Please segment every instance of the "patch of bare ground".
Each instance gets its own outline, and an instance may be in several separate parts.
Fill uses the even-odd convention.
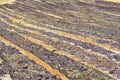
[[[0,5],[8,4],[12,4],[16,1],[14,0],[0,0]]]
[[[0,62],[2,62],[0,65],[0,72],[1,76],[5,75],[14,80],[69,80],[114,80],[120,79],[120,39],[120,22],[120,5],[117,1],[99,0],[17,0],[12,4],[4,3],[9,1],[3,0],[4,4],[0,5],[0,58],[1,56]]]
[[[41,66],[37,65],[34,61],[28,59],[28,57],[27,57],[19,52],[19,51],[13,48],[2,42],[0,42],[0,55],[4,61],[1,66],[0,71],[0,76],[2,76],[9,73],[12,79],[15,80],[27,80],[25,79],[34,80],[32,79],[36,80],[40,80],[38,79],[45,80],[50,80],[48,79],[55,80],[59,80],[61,79],[57,79],[56,76],[57,75],[51,75],[46,69]]]

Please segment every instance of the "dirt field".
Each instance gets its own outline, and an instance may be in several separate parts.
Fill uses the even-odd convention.
[[[0,56],[0,80],[120,80],[120,3],[116,1],[105,0],[46,0],[17,0],[9,3],[0,0]]]

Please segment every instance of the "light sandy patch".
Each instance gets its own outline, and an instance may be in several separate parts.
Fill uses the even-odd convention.
[[[78,0],[81,2],[90,3],[94,3],[96,1],[94,0]]]
[[[0,62],[1,64],[3,60],[1,59],[3,58],[0,58]]]
[[[12,80],[9,74],[6,74],[2,76],[1,75],[0,80]]]
[[[120,0],[104,0],[107,1],[113,2],[120,3]]]
[[[0,35],[0,39],[3,43],[7,44],[12,47],[16,49],[20,52],[25,55],[31,60],[35,61],[36,64],[37,62],[37,64],[42,66],[48,70],[51,74],[56,75],[57,78],[61,78],[60,80],[69,80],[67,77],[58,70],[53,68],[47,63],[42,60],[34,55],[32,55],[34,54],[30,52],[25,50],[11,42],[1,36]],[[11,80],[9,75],[8,74],[7,79],[6,79],[6,75],[5,77],[3,76],[4,77],[0,77],[0,80],[2,79],[3,80],[7,80]],[[58,80],[59,79],[57,79],[57,80]]]
[[[13,4],[14,1],[15,3],[15,0],[0,0],[0,5],[9,4]]]

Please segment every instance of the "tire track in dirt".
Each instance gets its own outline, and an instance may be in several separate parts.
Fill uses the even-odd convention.
[[[29,33],[21,31],[18,30],[18,32],[22,33],[23,34],[27,35],[27,36],[31,36],[31,37],[41,40],[42,41],[45,42],[46,44],[48,44],[58,49],[58,50],[64,51],[70,53],[71,55],[75,55],[76,57],[81,58],[81,57],[79,57],[76,54],[78,54],[77,50],[78,50],[78,48],[81,49],[79,51],[81,51],[82,52],[83,49],[84,52],[83,52],[85,56],[85,54],[89,54],[90,57],[92,57],[94,55],[100,56],[94,60],[96,60],[101,57],[104,57],[104,58],[109,59],[111,60],[111,58],[106,58],[106,56],[103,55],[99,55],[100,53],[96,53],[97,52],[89,51],[90,50],[84,49],[84,48],[81,48],[81,46],[76,45],[73,43],[72,42],[68,42],[66,43],[66,41],[65,42],[61,40],[59,40],[59,38],[58,39],[55,39],[51,37],[48,37],[43,35],[44,37],[42,37],[42,35],[32,33],[32,34],[28,32]],[[71,50],[70,50],[71,48],[76,49],[71,52]],[[119,61],[113,60],[112,61],[114,61],[119,64]],[[69,44],[68,46],[70,47],[69,49],[65,44]],[[73,48],[71,45],[75,45],[76,47]],[[79,54],[79,56],[83,56],[83,55],[81,55]],[[89,55],[86,55],[86,57]],[[86,59],[86,62],[87,62],[87,59]],[[44,37],[46,37],[45,39]],[[85,51],[86,53],[84,53]],[[88,62],[90,61],[88,60]],[[93,62],[95,61],[93,60]],[[115,59],[113,58],[113,59]],[[98,66],[97,64],[96,64]],[[41,37],[41,38],[40,37]],[[66,46],[66,47],[65,47]],[[61,47],[61,48],[60,47]],[[76,50],[76,51],[75,51]],[[74,52],[75,51],[75,52]],[[77,53],[76,53],[77,52]],[[95,56],[94,57],[95,57]],[[83,58],[82,58],[83,59]],[[92,61],[92,60],[91,60]],[[119,66],[118,67],[119,67]]]
[[[38,9],[37,9],[34,7],[26,3],[26,4],[22,2],[18,1],[17,0],[18,3],[31,8],[31,10],[35,11],[33,12],[39,12],[37,13],[43,14],[48,16],[53,17],[60,20],[65,20],[63,21],[71,24],[76,25],[78,24],[76,23],[71,20],[67,19],[62,16],[57,15],[52,13],[46,12],[48,11],[44,12],[46,11],[42,11]]]
[[[13,26],[17,28],[19,29],[17,30],[21,30],[26,31],[32,33],[36,33],[34,34],[39,35],[47,37],[46,35],[43,35],[36,31],[33,31],[26,29],[18,27],[14,26],[16,25],[10,25]],[[11,32],[16,32],[13,30],[7,30]],[[55,50],[57,49],[52,49]],[[41,43],[42,43],[42,42],[41,41]],[[91,54],[92,54],[92,53],[91,52]],[[93,54],[94,54],[94,53],[93,52]],[[96,53],[95,52],[95,54],[96,54]]]
[[[41,45],[50,51],[53,51],[56,53],[60,54],[61,55],[67,56],[69,58],[81,63],[87,65],[85,66],[91,67],[96,70],[102,72],[102,70],[100,70],[91,65],[90,65],[85,62],[86,63],[82,62],[84,63],[80,62],[80,59],[78,59],[74,56],[70,55],[69,54],[62,51],[60,51],[56,49],[51,46],[50,46],[39,40],[37,40],[33,38],[26,36],[22,34],[18,34],[20,35],[25,38],[26,38],[32,42],[33,42],[37,44]],[[17,27],[18,28],[21,30],[29,31],[30,32],[35,33],[35,31],[31,32],[33,31],[28,30],[23,28]],[[15,30],[14,30],[9,30],[7,31],[16,32]],[[43,35],[41,34],[40,33],[36,31],[37,34]],[[45,36],[44,34],[43,36]],[[13,25],[12,24],[12,26],[13,26]],[[31,41],[31,39],[32,39],[32,40]],[[54,51],[54,50],[55,50],[56,51]]]
[[[32,60],[28,59],[28,57],[23,54],[16,49],[0,41],[0,52],[2,49],[2,53],[1,51],[0,55],[4,61],[3,63],[0,63],[0,80],[3,76],[4,78],[1,80],[11,80],[11,79],[5,79],[5,75],[7,74],[11,76],[12,79],[13,80],[24,80],[22,79],[27,80],[37,80],[41,79],[40,80],[44,79],[44,80],[48,79],[55,80],[61,80],[57,75],[53,75],[48,71],[44,68],[38,64],[37,64]],[[41,78],[40,76],[41,74]]]
[[[50,46],[48,47],[48,45],[47,44],[45,44],[43,42],[40,41],[40,43],[38,39],[38,43],[35,43],[41,45],[51,51],[55,50],[55,53],[57,53],[58,52],[58,54],[61,54],[61,55],[68,56],[70,58],[76,61],[79,62],[80,60],[73,56],[73,57],[70,55],[69,54],[62,54],[62,53],[64,53],[64,52],[57,50],[58,49],[52,48],[52,46]],[[96,70],[101,72],[100,72],[108,74],[108,73],[102,71],[102,70],[100,70],[97,68],[95,66],[87,64],[86,62],[84,62],[82,64],[83,64],[89,67],[91,67]],[[26,38],[25,35],[21,35],[22,37]],[[35,41],[34,43],[37,42],[35,39],[33,40],[32,41]],[[11,32],[17,32],[13,30]],[[29,39],[29,37],[28,38],[29,40],[31,41],[30,39],[32,38],[30,37],[30,39]],[[25,29],[22,29],[22,30],[25,30]],[[81,63],[81,62],[80,62]]]
[[[16,25],[11,24],[7,24],[9,25],[13,27],[14,27],[19,30],[25,31],[33,34],[45,37],[50,38],[53,40],[58,40],[59,42],[59,38],[49,37],[51,36],[41,34],[40,32],[36,31],[23,28],[17,26],[17,28]],[[101,54],[93,51],[89,51],[88,49],[83,48],[80,46],[79,45],[80,48],[87,52],[89,52],[89,54],[95,54],[95,55],[107,58],[107,56]],[[76,45],[72,42],[70,42],[63,40],[62,41],[64,42],[68,42],[70,44]],[[16,31],[13,29],[7,29],[8,31],[12,32]],[[117,63],[118,63],[118,62],[117,61]]]
[[[27,23],[23,21],[10,16],[3,14],[1,15],[4,15],[9,19],[14,22],[19,23],[26,26],[26,27],[40,30],[45,30],[43,31],[49,32],[62,36],[76,40],[82,41],[85,42],[96,45],[102,47],[107,50],[114,52],[118,54],[120,54],[120,50],[108,44],[101,44],[96,42],[91,39],[86,37],[85,39],[83,36],[78,36],[71,34],[61,31],[53,30],[39,26],[38,26],[31,24]]]
[[[41,45],[46,49],[50,50],[48,51],[53,51],[58,54],[61,55],[65,56],[71,59],[80,63],[81,64],[83,64],[88,67],[95,69],[95,70],[100,72],[110,77],[114,78],[116,76],[113,76],[106,71],[100,70],[102,69],[97,68],[93,65],[90,64],[86,62],[82,62],[82,60],[77,58],[77,57],[74,56],[69,54],[70,53],[67,53],[63,51],[58,50],[55,48],[49,45],[48,45],[41,41],[28,36],[21,34],[17,33],[20,35],[26,39],[27,39],[32,42],[36,44]]]
[[[39,32],[33,31],[37,33],[36,34],[38,33],[39,35]],[[18,28],[17,26],[14,27]],[[109,56],[108,56],[108,57],[112,58]],[[26,29],[21,29],[24,30]],[[32,32],[31,30],[30,32]],[[81,44],[80,46],[82,46]],[[20,29],[21,28],[19,28],[19,29]],[[28,30],[27,29],[27,31],[28,31]],[[69,41],[69,40],[68,39],[68,41]],[[94,51],[94,50],[93,49],[93,51]],[[100,51],[100,53],[101,53],[101,52]],[[104,54],[104,53],[103,52],[103,54]],[[106,53],[105,52],[105,54],[106,54]]]
[[[59,40],[59,38],[54,38],[54,37],[51,37],[47,35],[44,35],[40,33],[39,31],[31,30],[30,29],[23,28],[17,25],[12,24],[4,20],[4,19],[1,18],[1,21],[5,22],[7,24],[15,28],[20,30],[19,30],[26,31],[26,32],[30,32],[30,33],[36,34],[36,35],[39,35],[39,36],[49,37],[54,40],[58,39]],[[103,57],[108,58],[105,55],[102,55],[102,54],[93,51],[90,51],[90,54],[96,54],[96,55],[103,56]],[[89,50],[86,49],[81,47],[82,49],[86,51],[89,51]],[[10,30],[11,32],[14,32],[14,30]],[[68,43],[75,44],[71,42]],[[9,30],[9,29],[8,29]]]
[[[11,42],[7,40],[1,36],[0,35],[0,40],[10,46],[18,50],[22,53],[26,55],[29,59],[34,61],[38,64],[42,66],[48,70],[51,74],[56,75],[62,79],[63,80],[70,80],[68,78],[64,76],[65,75],[61,73],[57,70],[52,68],[51,66],[40,59],[38,58],[30,52],[23,49],[19,47]]]
[[[55,30],[54,29],[54,31],[55,31]],[[57,31],[56,30],[56,32],[57,32]],[[93,39],[93,41],[94,41],[94,40]],[[104,43],[104,45],[105,45],[105,44]],[[103,52],[103,54],[104,54],[104,53]],[[105,52],[105,54],[106,54],[106,53]]]
[[[110,39],[105,39],[105,38],[97,37],[97,36],[88,35],[88,33],[86,33],[90,38],[96,41],[99,43],[99,41],[101,41],[102,40],[103,42],[107,42],[103,44],[110,44],[112,47],[111,42],[112,42],[113,45],[115,43],[115,44],[118,44],[119,43],[113,40],[112,39],[110,40]],[[64,31],[70,33],[70,32],[68,32],[68,29],[62,29],[62,28],[60,28],[47,24],[46,25],[41,23],[43,26],[48,26],[48,29],[50,27],[51,29],[55,29],[55,30],[61,30],[61,31]],[[81,31],[79,34],[79,35],[85,36],[83,34],[86,34]],[[34,21],[31,22],[34,22],[35,24],[39,24]],[[8,10],[8,12],[11,12],[11,10]],[[15,13],[11,15],[17,15]],[[71,32],[75,34],[77,33]],[[24,19],[27,19],[23,17]],[[29,19],[30,22],[31,20]],[[69,30],[70,31],[70,30]],[[77,32],[78,33],[78,32]]]
[[[5,7],[3,8],[7,10],[7,15],[9,13],[11,15],[13,15],[17,17],[22,19],[26,19],[26,17],[22,16],[21,17],[22,13],[21,15],[17,13],[12,10]],[[52,28],[50,29],[55,29],[65,31],[67,31],[67,29],[65,29],[57,27],[47,24],[45,24],[49,26],[48,27]],[[95,36],[89,35],[91,38],[103,40],[110,41],[112,41],[109,39],[107,39]],[[37,24],[37,22],[33,20],[29,19],[26,20],[28,20],[36,24]],[[81,32],[79,32],[81,33],[77,32],[80,34],[85,34]],[[1,11],[6,12],[4,10]],[[115,41],[113,41],[112,39],[113,42],[117,42]],[[10,13],[10,12],[11,12],[12,13]]]
[[[42,44],[43,42],[40,41],[38,44]],[[58,49],[54,49],[55,53],[57,50]],[[14,30],[11,30],[11,32],[14,32]],[[113,70],[111,69],[113,68],[109,69],[110,70]],[[30,39],[32,37],[31,35]],[[35,40],[33,41],[37,42]],[[115,63],[110,63],[113,64]],[[8,31],[10,31],[9,29]],[[93,63],[92,65],[94,65]],[[28,36],[27,35],[27,37],[28,37]],[[39,40],[38,39],[38,41],[39,41]],[[37,44],[38,43],[36,43],[36,44]],[[46,44],[47,44],[47,43],[46,42]],[[43,45],[43,47],[44,47],[44,46]],[[81,60],[82,60],[82,59],[81,58]],[[94,62],[94,61],[93,60],[93,62]],[[89,62],[88,61],[88,63],[89,63]],[[110,65],[110,64],[109,63],[109,65]],[[98,66],[98,65],[97,64],[97,66]],[[103,67],[104,67],[104,66],[103,65]],[[117,66],[116,67],[117,69]],[[119,67],[119,66],[118,65],[118,67]],[[109,71],[109,72],[110,72],[111,71]]]
[[[32,30],[27,29],[20,27],[19,27],[16,25],[11,24],[7,22],[3,19],[1,19],[2,21],[11,26],[20,30],[32,33],[40,36],[49,37],[49,36],[41,34],[40,32]],[[107,58],[107,56],[93,51],[89,51],[89,49],[86,49],[80,46],[79,46],[81,49],[90,54],[94,54],[98,56],[101,56]],[[60,38],[56,38],[52,37],[50,38],[54,40],[58,39]],[[76,45],[72,42],[68,42],[70,43]],[[119,62],[115,60],[116,63],[120,63]],[[11,30],[10,29],[10,31],[11,31]],[[14,30],[13,31],[14,33]]]
[[[43,2],[44,4],[51,4],[51,6],[53,6],[53,3],[48,1]],[[76,5],[79,1],[73,2],[73,4],[71,3],[72,5],[71,6],[73,6]],[[97,5],[96,2],[90,5]],[[91,9],[94,12],[96,9],[95,9],[95,6],[94,9]],[[81,9],[78,9],[77,11],[81,12]],[[78,18],[79,16],[73,16]],[[97,25],[97,24],[94,23],[94,25]],[[57,5],[58,6],[57,4],[54,4],[54,5]],[[85,2],[82,2],[82,3],[85,3]],[[75,7],[75,8],[78,8],[78,7]],[[98,25],[98,26],[101,26],[101,25]],[[86,11],[84,10],[84,11]],[[89,5],[89,4],[88,4]],[[78,6],[78,5],[77,5]],[[85,5],[84,5],[85,6]],[[60,6],[59,6],[60,7]],[[95,9],[95,10],[94,9]],[[82,11],[83,12],[83,11]],[[98,11],[99,12],[99,11]]]
[[[16,44],[17,45],[18,45],[22,48],[23,48],[28,51],[32,52],[34,54],[38,57],[42,59],[44,61],[48,63],[55,68],[59,69],[59,70],[65,74],[66,74],[67,77],[71,79],[70,80],[76,79],[76,80],[89,78],[90,79],[91,77],[96,79],[100,78],[101,80],[105,78],[106,80],[110,77],[105,75],[105,74],[102,73],[91,68],[89,68],[86,66],[79,63],[64,56],[62,56],[58,55],[53,52],[49,51],[45,49],[42,49],[42,46],[38,45],[28,41],[28,40],[23,38],[23,37],[20,36],[15,33],[13,33],[6,31],[3,29],[2,28],[1,35],[3,36],[10,41]],[[76,71],[77,69],[77,73],[76,72],[72,74],[75,74],[77,76],[77,74],[80,74],[78,77],[75,78],[73,75],[73,77],[69,76],[71,72],[72,72]],[[15,36],[11,36],[11,34],[13,35]],[[70,73],[68,72],[69,70],[70,72]],[[106,76],[108,78],[106,79]],[[87,74],[86,72],[87,69]],[[22,43],[21,41],[22,39]],[[82,70],[82,74],[81,72]],[[85,71],[85,75],[84,73]],[[99,73],[99,77],[98,75]],[[21,45],[22,44],[24,45]],[[88,75],[89,74],[91,75]]]
[[[64,17],[56,15],[46,12],[40,11],[41,10],[36,10],[36,7],[34,7],[26,3],[26,4],[22,2],[18,1],[16,2],[20,3],[26,6],[28,6],[32,8],[33,8],[34,11],[41,13],[45,15],[46,15],[57,18],[61,20],[64,20],[64,22],[67,22],[71,24],[77,25],[79,24],[71,20],[67,19],[64,18]],[[101,27],[102,26],[94,23],[85,23],[93,26],[97,26]],[[77,18],[79,17],[78,15]],[[34,10],[34,8],[35,8],[35,9]]]
[[[32,10],[39,13],[44,14],[44,15],[47,15],[58,19],[57,19],[64,20],[64,22],[66,22],[71,24],[77,25],[78,23],[75,22],[68,19],[65,19],[64,17],[56,15],[47,12],[44,12],[37,9],[36,11],[36,8],[32,6],[31,6],[28,4],[27,3],[26,4],[22,2],[19,1],[15,1],[18,2],[18,3],[28,7],[28,6],[30,7],[33,8]],[[101,25],[93,24],[93,23],[88,23],[89,25],[94,25],[94,26],[96,25],[96,26],[100,26]],[[35,8],[35,9],[34,9]],[[78,17],[78,16],[77,16]],[[87,23],[86,24],[87,24]]]
[[[62,51],[58,50],[57,49],[53,47],[48,45],[41,41],[33,38],[31,37],[29,37],[25,35],[17,33],[18,34],[24,38],[27,39],[32,42],[45,48],[46,49],[48,49],[50,51],[54,51],[54,53],[56,53],[60,55],[65,56],[77,62],[79,62],[79,63],[84,65],[90,68],[92,68],[99,72],[100,72],[114,79],[115,79],[115,76],[112,75],[107,72],[97,68],[96,67],[85,62],[83,62],[79,59],[74,56],[70,55],[69,54]],[[117,78],[116,77],[116,79],[117,79]]]
[[[40,42],[37,43],[35,44],[39,44],[42,45],[44,47],[50,50],[51,51],[55,50],[56,53],[58,51],[58,53],[60,53],[61,55],[65,55],[65,54],[61,54],[62,53],[62,51],[58,51],[57,49],[54,49],[55,48],[51,49],[52,47],[51,46],[49,47],[47,46],[47,44],[44,44],[43,42],[40,41]],[[32,40],[32,43],[33,41],[37,42],[36,40]],[[24,36],[22,35],[20,35],[24,37],[25,35]],[[78,61],[79,59],[75,61]],[[71,58],[68,56],[69,58]],[[73,58],[75,60],[74,57]],[[65,53],[63,52],[63,53]],[[90,67],[90,66],[88,65]],[[14,32],[14,31],[13,31]],[[26,38],[26,37],[25,37]],[[30,40],[31,41],[31,40]],[[38,40],[39,41],[39,40]],[[42,43],[43,43],[43,44]],[[45,45],[45,46],[44,46]],[[48,48],[47,47],[48,47]],[[68,54],[69,55],[69,54]],[[87,65],[87,64],[86,64]],[[94,68],[94,67],[93,67]],[[97,69],[97,68],[96,68]],[[98,70],[99,70],[99,69]]]
[[[115,42],[115,43],[117,42],[109,39],[107,39],[95,36],[89,35],[89,37],[94,39],[95,41],[95,39],[98,40],[103,40],[104,42],[104,40],[109,42],[110,41]],[[64,29],[53,26],[51,27],[51,25],[49,26],[50,25],[46,25],[48,26],[52,28],[53,29],[62,30],[63,31],[67,31],[67,29]],[[13,11],[5,7],[4,8],[8,10],[8,12],[14,12],[12,14],[15,12]],[[38,24],[34,21],[29,19],[26,20],[28,20],[35,23],[36,24]],[[81,32],[79,33],[78,31],[77,33],[82,34],[86,34]],[[21,16],[21,17],[22,18],[27,19],[25,17]],[[20,17],[19,15],[16,15],[16,13],[13,15],[19,16]],[[3,10],[2,9],[2,11],[3,11]],[[41,24],[42,24],[42,23],[41,22]],[[45,24],[44,23],[44,25],[45,25]],[[85,32],[86,32],[86,31],[85,30]]]
[[[19,21],[18,20],[18,22],[19,22]],[[20,20],[20,22],[21,22],[21,21]],[[22,23],[23,23],[23,22],[22,21]],[[64,32],[63,31],[63,33],[64,33]],[[83,38],[83,40],[84,40],[84,39]]]
[[[106,31],[105,30],[101,28],[101,29],[105,31],[103,32],[102,33],[106,34]],[[86,24],[87,24],[87,23],[86,22]],[[101,30],[100,31],[101,33]],[[97,34],[97,36],[98,36],[98,35]],[[99,34],[99,36],[100,36],[100,35]],[[104,37],[105,37],[105,36],[104,35]]]
[[[42,10],[30,9],[32,10],[39,13],[53,17],[60,19],[66,19],[64,18],[61,16],[60,16],[46,12],[40,11]],[[34,8],[34,7],[24,3],[19,1],[15,1],[18,3],[24,5],[28,7]]]
[[[29,32],[40,36],[48,37],[50,36],[44,35],[37,31],[27,29],[19,27],[16,25],[11,24],[6,22],[8,25],[12,25],[11,26],[23,31]],[[85,51],[91,53],[89,54],[93,54],[107,58],[107,56],[93,51],[89,51],[89,49],[86,49],[80,46],[78,46],[84,50]],[[59,39],[59,38],[50,37],[50,38],[54,40]],[[66,41],[72,44],[75,44],[72,42]],[[115,62],[120,63],[118,61]],[[4,20],[3,19],[3,21],[4,21]],[[108,55],[108,57],[109,57],[109,56]]]

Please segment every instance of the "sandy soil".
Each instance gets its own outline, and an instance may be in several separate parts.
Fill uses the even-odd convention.
[[[120,0],[104,0],[107,1],[113,2],[120,3]]]
[[[0,78],[3,79],[6,75],[13,80],[119,80],[120,78],[120,14],[120,4],[108,1],[100,0],[60,0],[16,0],[13,4],[9,4],[4,0],[4,4],[0,5]]]
[[[16,1],[14,0],[0,0],[0,5],[8,4],[12,4]]]

